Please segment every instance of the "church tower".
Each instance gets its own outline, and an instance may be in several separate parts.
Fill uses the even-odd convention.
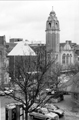
[[[50,13],[46,23],[46,48],[47,52],[51,52],[55,54],[56,52],[56,56],[59,52],[59,38],[60,40],[59,33],[60,31],[59,26],[59,22],[56,16],[56,14],[53,10],[53,7],[52,10]]]

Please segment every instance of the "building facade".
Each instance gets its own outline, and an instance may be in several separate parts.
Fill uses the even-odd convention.
[[[3,84],[7,84],[9,78],[9,74],[7,72],[8,60],[6,56],[7,55],[6,50],[6,43],[5,36],[0,36],[0,84],[2,85]]]
[[[60,43],[60,31],[59,22],[56,16],[56,13],[52,10],[50,13],[48,18],[46,22],[46,48],[48,55],[48,59],[51,59],[52,61],[54,55],[57,59],[57,62],[63,66],[63,68],[67,68],[69,65],[74,64],[79,61],[79,45],[75,44],[77,43],[73,43],[69,40],[65,40],[67,41],[64,43]]]
[[[65,40],[67,41],[63,43],[60,43],[60,33],[59,22],[56,16],[56,13],[52,10],[50,13],[48,18],[46,22],[46,50],[48,55],[47,56],[49,62],[50,59],[53,60],[53,56],[57,56],[57,61],[61,66],[62,64],[62,68],[66,70],[68,70],[69,66],[76,64],[74,63],[79,63],[79,45],[75,43],[71,43],[73,42],[69,40]],[[77,103],[79,106],[79,73],[73,77],[71,78],[73,79],[69,80],[63,84],[61,88],[63,88],[64,91],[64,88],[66,92],[67,91],[71,93],[71,95],[73,102]]]
[[[50,57],[50,59],[54,59],[52,57],[54,56],[58,58],[59,60],[59,51],[60,43],[59,45],[60,41],[60,33],[59,22],[54,11],[52,10],[50,13],[48,18],[46,22],[46,48],[48,56],[48,60]]]

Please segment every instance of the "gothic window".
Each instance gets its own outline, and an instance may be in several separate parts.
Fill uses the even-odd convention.
[[[70,65],[72,62],[72,54],[70,54]]]
[[[56,23],[56,28],[58,25],[58,23]]]
[[[67,64],[69,64],[69,54],[67,54],[66,59]]]
[[[65,64],[65,57],[66,57],[64,53],[62,56],[62,63]]]
[[[49,26],[51,27],[51,22],[49,22]]]
[[[55,27],[57,30],[58,26],[58,22],[55,23]]]

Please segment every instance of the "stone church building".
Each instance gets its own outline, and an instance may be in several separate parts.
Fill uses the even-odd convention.
[[[46,22],[46,49],[48,53],[48,59],[52,59],[54,55],[57,59],[57,62],[63,66],[64,68],[72,64],[74,64],[79,61],[79,45],[75,44],[77,43],[73,43],[69,40],[65,40],[67,41],[64,43],[60,43],[60,27],[59,22],[57,18],[56,13],[52,10],[50,13],[48,18]]]

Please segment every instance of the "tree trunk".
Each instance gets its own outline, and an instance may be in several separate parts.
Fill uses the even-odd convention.
[[[56,83],[56,90],[58,90],[58,83]]]
[[[30,120],[28,119],[29,117],[28,116],[28,112],[26,107],[25,112],[25,120]]]

